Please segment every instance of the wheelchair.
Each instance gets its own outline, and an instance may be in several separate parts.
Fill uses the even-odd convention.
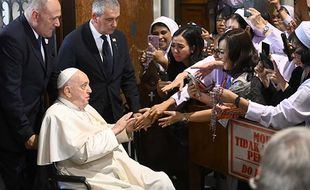
[[[50,174],[48,178],[48,182],[50,187],[50,190],[91,190],[91,187],[89,183],[87,182],[86,177],[82,176],[76,176],[64,175],[60,174],[58,170],[57,171],[56,163],[52,163],[50,167]]]

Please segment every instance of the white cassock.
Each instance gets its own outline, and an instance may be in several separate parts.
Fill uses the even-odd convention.
[[[94,190],[105,189],[109,190],[128,189],[140,190],[144,189],[155,190],[167,190],[175,189],[168,176],[163,172],[156,172],[142,165],[130,158],[120,143],[130,140],[129,139],[125,129],[121,134],[115,136],[111,129],[114,125],[106,123],[104,119],[100,116],[94,108],[88,105],[82,110],[63,98],[59,98],[59,100],[48,109],[43,120],[40,133],[37,164],[40,165],[47,165],[56,162],[57,166],[61,173],[68,175],[72,175],[85,176]]]

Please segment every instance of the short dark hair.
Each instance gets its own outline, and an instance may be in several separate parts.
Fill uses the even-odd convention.
[[[184,26],[183,26],[176,31],[173,36],[174,37],[181,35],[187,42],[190,48],[193,49],[193,52],[191,56],[190,57],[190,63],[191,65],[201,60],[202,58],[202,51],[204,47],[204,41],[201,36],[202,31],[200,26],[192,24],[188,24]]]

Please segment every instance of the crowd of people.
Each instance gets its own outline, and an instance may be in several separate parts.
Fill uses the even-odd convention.
[[[56,27],[60,27],[61,5],[58,0],[32,0],[23,14],[6,26],[0,33],[0,87],[0,119],[1,123],[0,162],[0,172],[7,190],[47,189],[47,173],[43,166],[55,163],[58,171],[65,175],[84,175],[93,189],[188,189],[188,132],[189,122],[210,122],[211,128],[216,127],[216,123],[224,114],[226,119],[242,117],[259,123],[263,126],[283,130],[274,135],[265,148],[260,171],[256,177],[250,180],[250,187],[261,190],[273,190],[288,189],[307,189],[307,174],[310,149],[308,141],[310,120],[310,78],[310,1],[304,0],[296,6],[281,5],[280,0],[267,0],[271,10],[269,18],[254,7],[244,10],[242,0],[232,4],[223,0],[218,5],[215,31],[209,31],[193,22],[180,26],[172,19],[164,16],[155,19],[150,26],[149,34],[158,37],[158,48],[150,43],[139,59],[143,71],[139,85],[136,81],[135,72],[129,54],[126,36],[116,28],[120,17],[120,5],[118,0],[93,0],[90,19],[65,37],[57,54],[53,33]],[[132,141],[136,142],[136,153],[129,156],[122,143]],[[188,110],[191,104],[203,105],[206,109],[196,111]],[[124,110],[122,95],[128,107]],[[306,11],[299,6],[303,3],[307,7]]]

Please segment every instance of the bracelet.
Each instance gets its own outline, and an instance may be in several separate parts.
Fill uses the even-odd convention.
[[[182,123],[183,121],[186,125],[189,121],[189,117],[188,113],[183,113]]]
[[[241,96],[237,95],[239,96],[235,99],[234,104],[235,104],[237,108],[239,108],[239,104],[240,102]]]

